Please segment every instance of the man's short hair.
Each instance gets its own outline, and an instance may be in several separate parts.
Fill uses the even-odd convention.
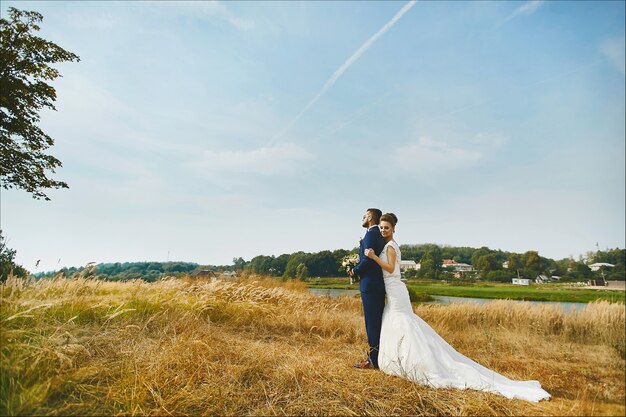
[[[382,211],[380,209],[374,208],[370,208],[366,211],[370,213],[372,218],[372,222],[375,224],[379,224],[380,223],[380,219],[382,215]]]

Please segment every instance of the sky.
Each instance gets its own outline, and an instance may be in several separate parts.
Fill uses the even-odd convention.
[[[536,249],[541,256],[558,259],[625,245],[625,1],[436,2],[357,2],[178,2],[1,1],[3,18],[9,7],[40,12],[44,17],[39,35],[80,56],[81,62],[57,64],[62,76],[52,83],[57,92],[56,111],[42,111],[40,125],[56,142],[48,151],[64,163],[51,177],[67,182],[70,188],[47,191],[51,201],[36,200],[23,190],[0,190],[1,227],[9,248],[17,250],[16,261],[33,273],[98,262],[183,261],[215,265],[231,265],[233,258],[355,248],[364,232],[360,220],[365,209],[375,207],[398,216],[395,238],[400,243],[482,247],[520,253]]]

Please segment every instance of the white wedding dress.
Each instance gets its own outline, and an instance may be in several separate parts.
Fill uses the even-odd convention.
[[[379,368],[386,373],[402,377],[418,383],[437,388],[467,388],[485,391],[502,395],[508,398],[515,398],[535,402],[550,398],[550,394],[542,389],[539,381],[514,381],[477,363],[458,352],[441,337],[423,320],[413,312],[406,285],[400,280],[400,249],[395,241],[389,241],[379,257],[388,264],[387,253],[388,247],[393,247],[397,255],[396,265],[393,273],[383,272],[387,301],[383,314],[379,353]]]

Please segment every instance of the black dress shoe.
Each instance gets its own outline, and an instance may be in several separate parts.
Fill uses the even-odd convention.
[[[364,361],[364,362],[357,363],[353,365],[355,368],[360,369],[375,369],[372,363],[368,361]]]

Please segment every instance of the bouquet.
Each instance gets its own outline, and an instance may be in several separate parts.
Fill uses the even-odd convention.
[[[360,260],[359,254],[351,254],[344,256],[341,260],[341,264],[343,268],[345,268],[346,272],[348,272],[358,264]],[[353,277],[350,277],[350,284],[353,284]],[[354,278],[358,279],[356,276]]]

